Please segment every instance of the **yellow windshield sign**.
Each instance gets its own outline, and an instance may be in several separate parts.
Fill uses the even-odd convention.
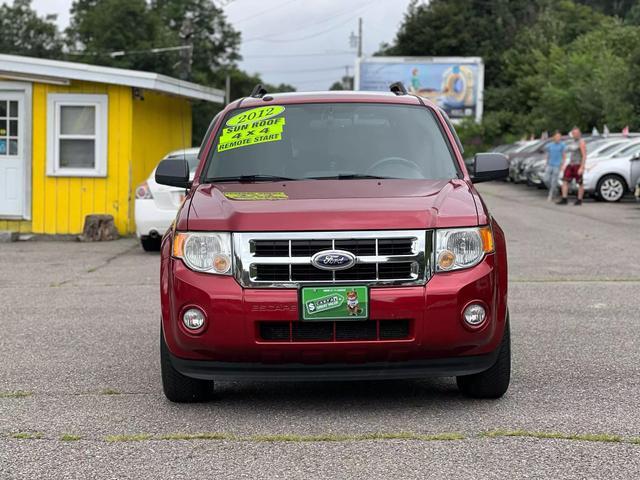
[[[232,117],[227,121],[226,125],[230,126],[253,122],[253,121],[262,120],[277,116],[285,110],[285,106],[266,106],[264,107],[260,107],[248,110]]]
[[[287,193],[281,192],[225,192],[224,195],[228,198],[234,200],[284,200],[288,199]]]
[[[219,138],[217,151],[222,152],[240,147],[281,140],[284,126],[286,122],[284,117],[273,118],[284,111],[284,107],[280,106],[270,106],[252,109],[237,115],[229,119]]]

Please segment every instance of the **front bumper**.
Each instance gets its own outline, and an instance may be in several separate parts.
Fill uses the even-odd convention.
[[[135,199],[135,212],[136,232],[137,238],[156,234],[160,237],[162,237],[176,217],[177,209],[173,210],[165,209],[159,209],[156,205],[153,199]]]
[[[469,375],[485,371],[495,364],[500,350],[481,355],[431,359],[415,361],[383,362],[375,362],[359,364],[352,363],[311,365],[298,363],[290,364],[277,364],[217,362],[181,359],[170,354],[171,363],[176,370],[185,376],[206,380],[249,380],[272,381],[329,381],[416,379],[428,377]]]
[[[288,322],[292,330],[299,326],[298,289],[242,288],[233,277],[202,274],[187,269],[181,261],[163,255],[161,273],[162,323],[166,343],[176,369],[186,375],[198,378],[285,378],[285,370],[291,379],[313,378],[415,378],[430,375],[462,375],[484,370],[495,362],[493,356],[502,337],[506,315],[506,258],[497,253],[486,256],[481,263],[470,269],[436,274],[425,285],[370,287],[370,319],[366,322],[409,322],[406,338],[358,340],[331,339],[325,340],[301,340],[290,337],[280,341],[266,340],[261,336],[261,325]],[[192,306],[197,306],[205,312],[208,324],[202,333],[195,335],[187,331],[180,320],[181,312]],[[462,312],[470,302],[481,302],[488,310],[488,318],[481,328],[474,331],[463,324]]]

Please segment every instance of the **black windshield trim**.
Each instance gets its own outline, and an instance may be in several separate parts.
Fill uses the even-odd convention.
[[[242,183],[243,182],[251,183],[252,182],[271,182],[290,181],[305,180],[287,177],[283,177],[274,175],[252,174],[249,175],[242,175],[234,176],[218,177],[208,178],[204,179],[203,183],[213,183],[236,182]]]

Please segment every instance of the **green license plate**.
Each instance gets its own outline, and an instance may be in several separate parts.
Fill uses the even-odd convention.
[[[331,286],[329,287],[302,287],[301,294],[302,320],[309,321],[342,320],[366,320],[369,315],[369,302],[368,287],[364,286]]]

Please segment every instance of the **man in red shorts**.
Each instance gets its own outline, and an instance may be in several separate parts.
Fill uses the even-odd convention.
[[[584,140],[581,136],[581,132],[578,127],[574,127],[571,133],[573,141],[568,147],[568,152],[569,162],[564,171],[562,187],[562,198],[556,203],[559,205],[565,205],[568,203],[567,196],[568,196],[569,184],[574,179],[579,187],[575,205],[581,205],[584,195],[583,174],[587,157],[586,145]]]

